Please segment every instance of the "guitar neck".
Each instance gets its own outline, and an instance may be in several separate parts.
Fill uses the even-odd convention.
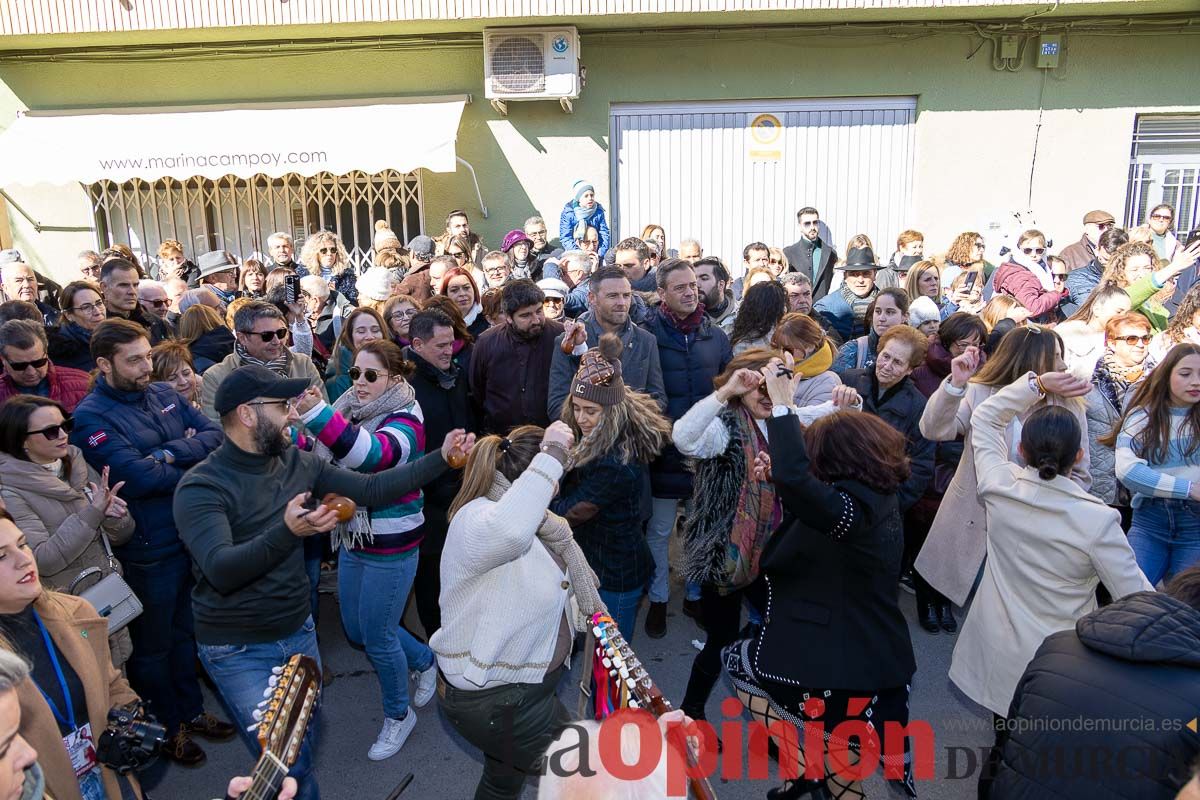
[[[288,772],[288,767],[269,751],[264,751],[253,771],[251,787],[242,795],[243,800],[275,800],[281,790],[283,781]]]

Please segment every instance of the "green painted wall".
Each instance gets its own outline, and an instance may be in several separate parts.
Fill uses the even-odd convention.
[[[610,102],[867,95],[918,95],[919,114],[1036,109],[1040,91],[1046,109],[1156,108],[1200,105],[1200,87],[1194,79],[1200,66],[1194,35],[1069,36],[1062,67],[1047,79],[1029,64],[1016,74],[992,70],[988,45],[970,57],[979,40],[965,35],[929,34],[900,41],[880,36],[809,35],[771,30],[713,30],[706,34],[679,36],[665,32],[594,33],[584,36],[582,53],[589,81],[574,115],[563,114],[554,103],[510,104],[509,122],[535,150],[545,138],[574,137],[607,147]],[[482,45],[407,52],[360,51],[267,58],[224,57],[220,60],[25,64],[0,60],[0,79],[20,102],[35,108],[94,107],[342,97],[364,97],[471,93],[476,101],[467,107],[459,132],[458,153],[475,165],[492,218],[474,223],[489,243],[536,210],[487,123],[500,119],[483,98]],[[436,229],[444,212],[455,205],[475,206],[474,191],[465,172],[425,176],[426,227]],[[566,187],[578,174],[579,165],[566,161],[548,166],[546,174]],[[13,117],[13,98],[0,90],[0,127]],[[973,135],[968,124],[961,135]],[[605,175],[591,175],[600,184]]]

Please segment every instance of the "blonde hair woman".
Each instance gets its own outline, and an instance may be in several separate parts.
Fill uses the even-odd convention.
[[[313,275],[325,279],[331,288],[343,296],[353,305],[357,305],[358,297],[356,285],[357,276],[344,245],[336,234],[328,231],[321,231],[309,237],[301,248],[300,261],[302,268],[296,271],[300,276]]]

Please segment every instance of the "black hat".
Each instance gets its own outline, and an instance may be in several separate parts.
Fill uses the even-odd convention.
[[[923,260],[920,256],[904,255],[900,257],[895,269],[900,272],[907,272],[916,264]]]
[[[852,248],[848,250],[846,258],[844,262],[837,265],[835,269],[852,271],[856,270],[879,269],[881,265],[876,263],[874,254],[872,249],[868,247]]]
[[[240,367],[234,370],[222,380],[216,391],[214,406],[218,415],[222,416],[233,410],[238,406],[259,397],[274,399],[293,399],[302,394],[311,383],[308,378],[283,378],[264,366],[252,364]]]

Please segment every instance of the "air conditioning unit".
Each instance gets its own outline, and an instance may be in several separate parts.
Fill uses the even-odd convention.
[[[484,30],[485,95],[501,113],[506,113],[506,100],[559,100],[565,110],[571,111],[571,100],[578,98],[583,82],[579,60],[579,38],[575,26],[537,28],[493,28]]]

